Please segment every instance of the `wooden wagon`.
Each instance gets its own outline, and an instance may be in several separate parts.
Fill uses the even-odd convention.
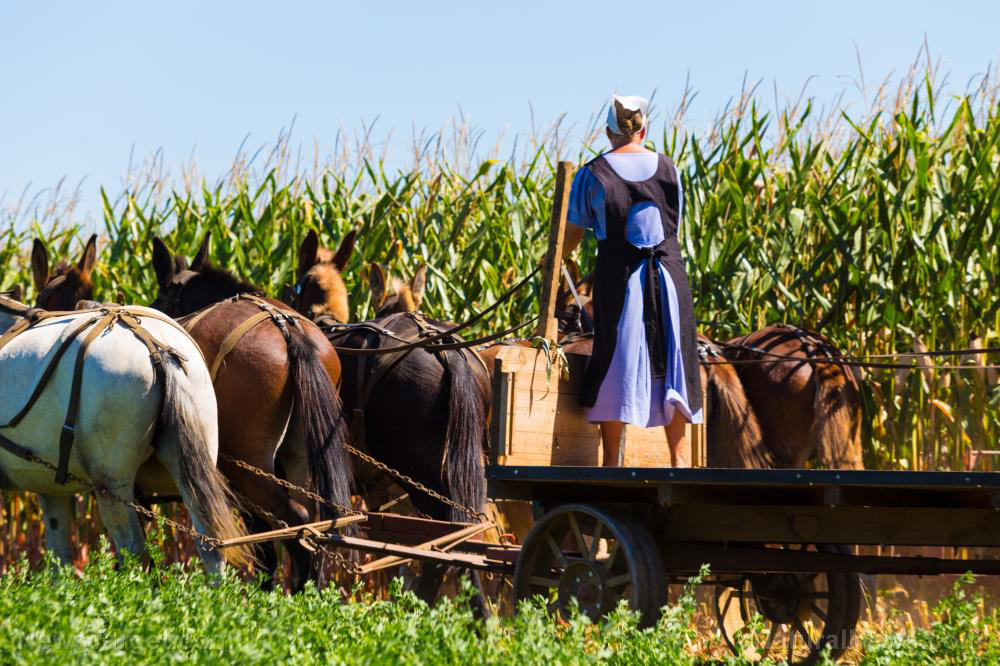
[[[706,459],[704,430],[691,427],[688,439],[695,468],[671,469],[663,429],[626,428],[619,467],[602,467],[598,432],[576,403],[585,358],[569,355],[563,360],[548,350],[511,346],[496,356],[487,479],[492,500],[527,500],[535,507],[536,523],[521,545],[497,545],[480,540],[484,527],[375,514],[366,517],[364,538],[324,535],[333,544],[379,553],[386,556],[365,568],[370,571],[411,558],[513,575],[516,598],[541,597],[553,612],[568,613],[573,606],[596,619],[625,601],[651,624],[667,600],[668,586],[701,575],[700,583],[714,587],[716,614],[722,634],[733,649],[748,640],[751,652],[803,663],[814,662],[825,649],[835,658],[849,645],[863,605],[862,576],[880,574],[1000,573],[1000,560],[858,555],[858,545],[985,547],[1000,546],[1000,473],[806,470],[802,469],[758,470],[699,468]],[[564,162],[560,169],[542,297],[540,337],[555,339],[553,314],[570,170]],[[755,617],[763,618],[764,630],[757,645],[743,628]]]

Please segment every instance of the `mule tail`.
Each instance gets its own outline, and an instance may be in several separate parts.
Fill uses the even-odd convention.
[[[862,409],[859,382],[848,367],[832,363],[814,364],[814,377],[815,387],[813,424],[810,433],[814,450],[824,465],[830,468],[849,469],[864,469],[862,446]],[[841,356],[839,351],[826,341],[827,352],[823,356]]]
[[[192,390],[191,382],[179,361],[168,354],[162,354],[164,389],[163,405],[153,449],[173,477],[190,515],[195,529],[212,537],[223,540],[245,536],[246,529],[237,512],[238,503],[225,478],[218,469],[212,455],[218,448],[217,417],[215,409],[206,410]],[[248,564],[253,560],[250,551],[242,546],[221,550],[221,556],[232,565],[239,566]],[[210,552],[200,547],[208,565],[211,560],[218,561]]]
[[[308,457],[309,469],[317,494],[329,501],[345,507],[351,507],[352,469],[345,447],[347,432],[341,400],[319,356],[315,344],[302,332],[293,328],[287,342],[290,377],[294,390],[292,421],[302,434]],[[322,503],[319,508],[322,519],[334,519],[339,513]]]
[[[449,411],[442,468],[442,475],[451,499],[479,513],[483,510],[486,499],[485,471],[483,462],[486,415],[483,396],[465,355],[461,350],[440,351],[449,376]],[[451,520],[465,522],[473,520],[466,512],[451,507]]]
[[[775,464],[774,458],[765,445],[762,430],[756,415],[745,393],[743,385],[732,366],[720,365],[707,366],[708,392],[709,401],[707,433],[708,440],[707,453],[709,467],[752,468],[773,468]]]

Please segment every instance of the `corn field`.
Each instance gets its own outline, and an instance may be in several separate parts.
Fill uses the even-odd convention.
[[[682,234],[698,315],[706,335],[722,340],[781,321],[823,331],[848,354],[892,354],[912,351],[1000,346],[1000,299],[997,294],[1000,248],[1000,107],[994,90],[985,88],[962,95],[945,95],[932,71],[911,73],[894,95],[880,94],[863,114],[819,113],[807,102],[763,113],[747,92],[705,132],[684,129],[683,102],[653,143],[679,164],[685,196]],[[557,159],[588,160],[593,149],[570,155],[558,127],[515,158],[474,160],[469,134],[418,146],[412,168],[391,173],[369,147],[302,170],[283,140],[259,165],[242,154],[225,177],[212,185],[187,177],[178,183],[152,169],[117,196],[102,190],[103,213],[95,286],[97,299],[149,304],[155,292],[150,240],[160,234],[175,251],[192,255],[206,232],[212,232],[212,258],[279,297],[294,280],[295,250],[309,228],[319,229],[324,244],[335,246],[349,229],[359,229],[358,245],[346,273],[355,320],[371,317],[365,270],[372,261],[386,265],[399,277],[410,277],[420,263],[430,268],[423,310],[457,322],[488,305],[536,265],[544,250]],[[1000,394],[996,369],[935,370],[935,361],[923,359],[919,370],[863,370],[866,419],[865,452],[868,467],[898,469],[961,469],[969,449],[991,449],[997,437]],[[53,256],[75,257],[90,230],[75,222],[69,206],[22,206],[7,212],[0,243],[0,288],[22,285],[32,299],[27,255],[32,236],[44,237]],[[472,333],[486,334],[525,320],[537,310],[535,292],[524,290]],[[22,521],[28,506],[15,498],[0,521]],[[591,266],[595,247],[589,240],[578,253],[582,269]],[[939,363],[990,363],[983,357],[942,358]],[[583,145],[599,146],[592,131]]]

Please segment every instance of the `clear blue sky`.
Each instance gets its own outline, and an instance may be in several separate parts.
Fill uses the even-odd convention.
[[[400,142],[409,137],[411,125],[437,129],[461,109],[491,138],[507,126],[512,134],[530,129],[532,105],[537,121],[547,125],[564,112],[581,125],[613,92],[647,94],[656,88],[660,108],[672,105],[688,76],[700,96],[691,121],[706,123],[739,88],[744,76],[764,79],[768,99],[775,82],[781,95],[794,98],[811,75],[810,93],[823,103],[832,100],[857,75],[856,44],[870,83],[909,66],[925,36],[957,92],[1000,56],[1000,2],[896,2],[843,0],[837,3],[801,2],[545,2],[224,2],[7,2],[0,7],[0,195],[8,206],[30,182],[32,191],[53,185],[64,175],[71,184],[85,177],[85,208],[94,208],[99,184],[118,191],[132,148],[140,159],[161,147],[171,171],[194,155],[204,176],[218,178],[247,134],[253,146],[270,141],[296,117],[294,140],[310,146],[315,138],[328,146],[341,123],[351,132],[377,117],[376,135],[394,128]]]

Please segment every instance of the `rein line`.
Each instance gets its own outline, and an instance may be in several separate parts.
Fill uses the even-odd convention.
[[[337,353],[349,356],[375,356],[383,354],[403,352],[421,348],[426,348],[432,351],[450,349],[457,349],[482,343],[493,336],[474,341],[444,342],[451,339],[460,331],[474,324],[498,308],[524,286],[542,269],[538,266],[522,280],[508,290],[496,301],[486,309],[474,315],[464,322],[441,332],[412,342],[407,341],[401,346],[382,348],[357,348],[333,346]],[[367,329],[382,334],[381,328],[366,321],[355,324],[341,324],[332,328],[336,336],[346,335],[355,329]],[[510,330],[516,330],[532,322],[528,321]],[[392,335],[398,341],[403,341],[396,336]]]

